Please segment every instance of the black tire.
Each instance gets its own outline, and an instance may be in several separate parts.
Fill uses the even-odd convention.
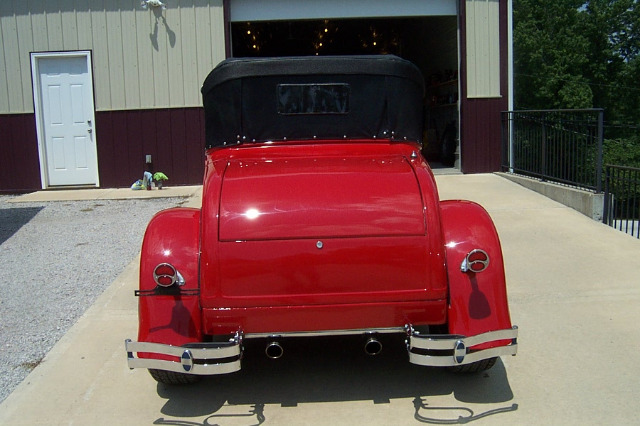
[[[157,382],[169,385],[187,385],[195,383],[200,380],[200,376],[188,374],[162,370],[154,369],[148,369],[150,374]]]
[[[470,374],[477,373],[488,370],[494,366],[497,361],[497,357],[493,357],[468,364],[453,367],[449,367],[448,370],[454,373]]]

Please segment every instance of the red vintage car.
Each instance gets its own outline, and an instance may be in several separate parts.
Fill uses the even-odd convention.
[[[492,220],[482,207],[469,201],[440,201],[432,172],[421,154],[424,84],[422,74],[413,64],[394,56],[228,59],[211,71],[202,88],[206,126],[206,160],[201,209],[175,208],[158,213],[149,223],[142,247],[139,286],[139,341],[126,340],[129,368],[148,368],[155,380],[170,384],[190,383],[201,376],[238,372],[246,339],[263,339],[267,357],[281,358],[285,341],[292,346],[318,336],[346,335],[363,336],[366,352],[374,356],[383,349],[378,336],[389,333],[405,334],[410,363],[448,368],[466,373],[489,369],[500,355],[516,355],[518,330],[510,321],[501,248]]]

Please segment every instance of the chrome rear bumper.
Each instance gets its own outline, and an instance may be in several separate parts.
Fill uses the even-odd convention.
[[[504,355],[517,355],[517,343],[518,327],[514,326],[510,329],[499,330],[468,337],[456,335],[422,335],[411,327],[407,325],[407,346],[409,353],[409,359],[411,363],[424,366],[443,367],[449,367],[463,365]],[[471,351],[471,347],[481,344],[510,339],[510,345]]]
[[[337,330],[314,332],[303,332],[268,334],[248,334],[243,338],[275,338],[350,335],[369,335],[406,332],[407,336],[406,343],[411,363],[424,366],[441,367],[457,366],[504,355],[515,355],[517,351],[517,340],[518,330],[517,326],[507,329],[494,331],[472,336],[423,334],[408,325],[403,328],[348,330]],[[242,341],[243,337],[241,332],[228,342],[190,344],[182,347],[156,343],[125,341],[129,368],[141,368],[156,369],[198,375],[212,375],[232,373],[241,370]],[[475,346],[486,343],[510,340],[508,345],[480,350],[470,350]],[[162,356],[176,357],[175,361],[157,359]],[[139,353],[150,354],[149,357],[141,358],[135,355]]]

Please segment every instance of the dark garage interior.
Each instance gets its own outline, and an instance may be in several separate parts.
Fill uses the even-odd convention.
[[[440,163],[448,167],[454,166],[458,144],[458,110],[458,24],[456,16],[432,16],[428,17],[356,19],[236,22],[232,23],[232,57],[243,57],[372,54],[394,54],[412,62],[420,68],[425,78],[426,87],[424,116],[425,120],[424,143],[423,154],[436,166]]]

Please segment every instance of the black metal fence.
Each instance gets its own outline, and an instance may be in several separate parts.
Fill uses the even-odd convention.
[[[508,111],[502,113],[502,168],[508,171],[598,192],[602,191],[603,149],[603,109],[586,109],[584,110],[536,110]]]
[[[605,179],[605,193],[604,203],[603,222],[619,230],[636,237],[640,239],[640,168],[625,167],[621,166],[607,165]]]

